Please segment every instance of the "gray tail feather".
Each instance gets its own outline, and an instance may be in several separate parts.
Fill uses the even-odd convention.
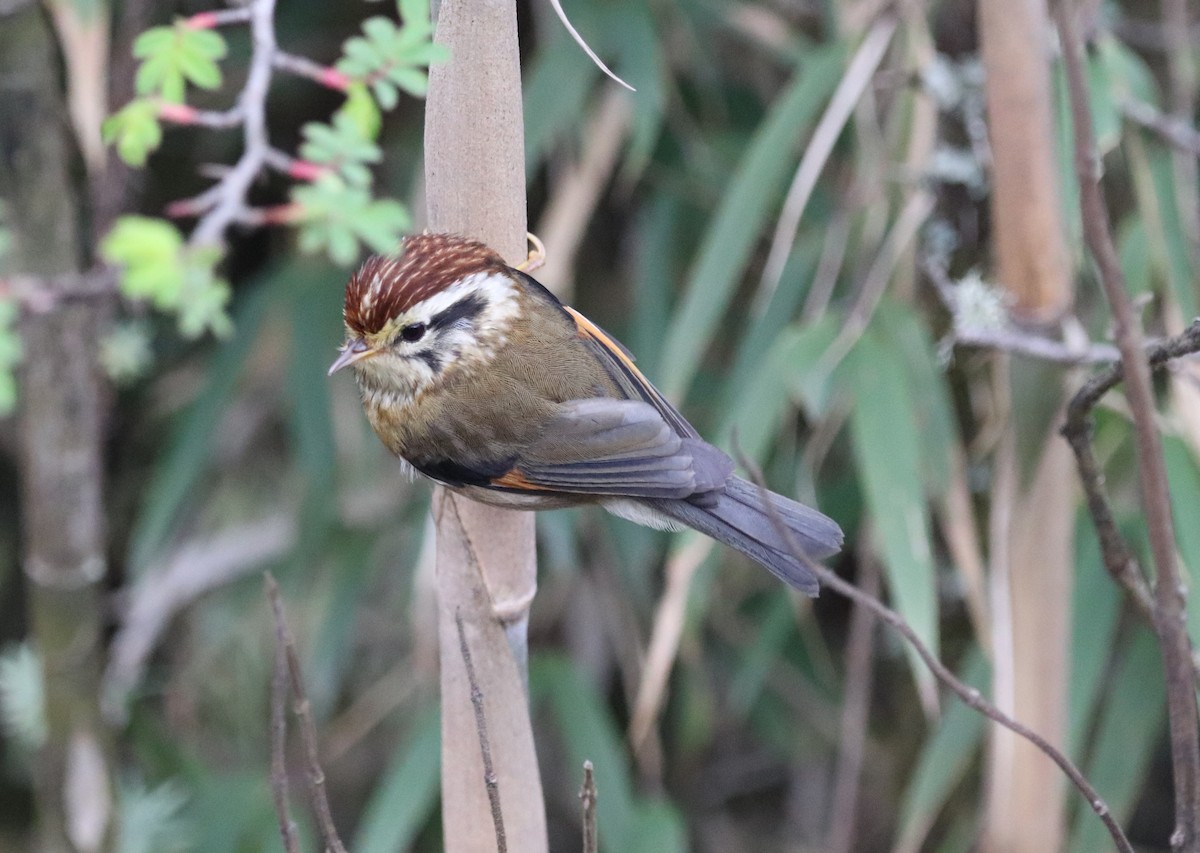
[[[763,505],[761,492],[754,484],[737,477],[731,477],[715,503],[704,506],[684,500],[659,499],[647,501],[664,514],[728,545],[757,561],[786,583],[811,596],[818,595],[817,578],[794,553],[794,549],[777,528],[774,515],[786,526],[794,543],[810,560],[819,560],[837,553],[842,548],[843,534],[837,523],[820,512],[772,492],[767,493],[774,509],[773,514]]]

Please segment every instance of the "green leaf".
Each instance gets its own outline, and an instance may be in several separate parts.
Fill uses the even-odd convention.
[[[289,423],[295,447],[294,453],[304,478],[303,537],[326,528],[333,516],[336,449],[332,416],[333,408],[326,373],[330,356],[342,338],[341,310],[343,297],[340,288],[329,287],[330,281],[339,278],[339,272],[325,263],[306,264],[304,271],[293,280],[289,294],[291,298],[290,315],[292,330],[287,380],[289,406]]]
[[[638,804],[634,811],[633,848],[618,848],[606,844],[602,837],[598,837],[599,846],[605,850],[635,850],[650,853],[684,853],[690,849],[685,824],[679,811],[665,802],[659,801]],[[599,789],[597,810],[601,810]]]
[[[227,312],[231,291],[228,282],[214,275],[212,268],[204,265],[188,265],[185,280],[187,293],[178,306],[178,328],[181,335],[189,339],[195,339],[208,332],[223,338],[232,334],[233,326]]]
[[[411,849],[421,828],[428,823],[437,804],[440,784],[441,738],[439,709],[435,707],[423,712],[396,752],[391,765],[384,773],[368,801],[352,847],[355,853],[385,853]]]
[[[375,81],[372,85],[372,89],[381,107],[386,110],[394,109],[398,102],[399,97],[397,88],[388,78],[383,78]]]
[[[176,521],[189,499],[195,499],[197,485],[210,462],[212,447],[224,409],[270,305],[280,298],[278,290],[287,286],[289,270],[285,268],[275,273],[269,281],[249,291],[249,296],[239,309],[237,322],[241,333],[218,350],[211,366],[206,372],[207,385],[175,425],[166,451],[160,454],[142,498],[141,509],[134,521],[130,542],[129,564],[135,575],[145,572],[166,542]]]
[[[1185,443],[1177,437],[1164,436],[1163,447],[1171,495],[1176,539],[1190,588],[1196,591],[1200,577],[1200,525],[1196,524],[1195,511],[1200,505],[1200,471],[1195,458]],[[1200,636],[1200,597],[1194,591],[1187,599],[1189,633],[1193,639],[1193,645]]]
[[[431,63],[444,60],[449,54],[444,47],[432,43],[432,30],[428,18],[428,6],[414,2],[408,5],[403,27],[399,27],[390,19],[380,16],[370,18],[363,23],[363,35],[348,39],[343,48],[343,56],[337,64],[337,69],[356,81],[369,84],[379,105],[385,109],[392,109],[398,101],[400,89],[419,97],[425,94],[428,84],[426,70]]]
[[[1098,153],[1102,157],[1116,148],[1120,140],[1123,121],[1114,85],[1110,79],[1109,68],[1097,57],[1089,56],[1086,66],[1088,88],[1093,120],[1093,131]]]
[[[346,122],[354,127],[361,139],[374,142],[378,137],[382,121],[381,113],[366,85],[360,82],[351,82],[347,88],[345,101],[334,117],[334,126],[340,121]]]
[[[143,322],[136,321],[120,322],[110,329],[100,342],[99,360],[106,373],[116,384],[127,384],[145,375],[153,361],[148,330]]]
[[[985,728],[985,718],[955,698],[949,700],[945,714],[938,723],[937,728],[923,743],[913,774],[905,786],[901,802],[898,841],[894,849],[911,850],[925,849],[923,842],[942,809],[955,791],[959,789],[980,745]],[[977,647],[973,648],[962,668],[962,680],[972,688],[985,692],[990,679],[989,666]]]
[[[855,397],[849,420],[855,458],[877,544],[881,550],[889,592],[896,608],[931,651],[938,653],[938,620],[936,575],[929,534],[929,514],[922,485],[921,436],[905,372],[890,346],[871,328],[864,335],[845,360],[840,375]],[[910,655],[918,680],[931,677],[913,651]]]
[[[337,171],[344,182],[354,187],[367,188],[371,182],[371,174],[366,165],[382,161],[382,152],[370,138],[364,135],[361,125],[348,112],[337,112],[334,117],[332,126],[313,122],[304,125],[301,132],[305,140],[300,147],[300,156],[311,162],[327,166]]]
[[[424,25],[428,26],[431,14],[429,0],[398,0],[397,6],[400,17],[406,26],[417,26]]]
[[[0,297],[0,417],[12,413],[17,401],[17,386],[14,369],[21,359],[22,347],[17,321],[19,313],[16,301],[11,298]]]
[[[681,400],[693,380],[701,358],[729,304],[743,269],[794,165],[796,144],[802,139],[843,74],[844,51],[840,43],[815,49],[797,71],[789,88],[776,100],[737,169],[701,242],[701,253],[692,267],[681,302],[665,335],[663,389],[669,398]]]
[[[770,350],[744,382],[732,384],[737,393],[727,411],[726,423],[717,431],[720,436],[736,435],[739,448],[752,459],[761,460],[765,456],[772,438],[777,435],[795,398],[799,398],[807,409],[814,414],[820,414],[826,407],[828,375],[817,376],[813,368],[838,334],[838,320],[832,316],[826,316],[809,325],[790,327],[780,334]]]
[[[398,202],[391,200],[373,200],[366,188],[348,185],[335,175],[327,175],[312,184],[294,187],[291,198],[302,207],[299,241],[304,252],[325,251],[336,264],[351,265],[358,257],[360,241],[376,252],[383,253],[394,251],[402,233],[411,224],[407,209]]]
[[[102,137],[107,144],[115,144],[118,155],[127,165],[138,167],[144,166],[148,156],[160,146],[162,139],[162,130],[158,118],[158,107],[150,99],[135,99],[113,115],[105,119],[102,125]]]
[[[1085,754],[1085,737],[1091,729],[1104,694],[1105,682],[1108,676],[1122,598],[1103,564],[1097,537],[1087,512],[1081,509],[1076,525],[1075,540],[1075,572],[1072,608],[1071,665],[1069,701],[1069,755]]]
[[[537,703],[548,702],[562,738],[571,773],[581,778],[583,761],[593,761],[600,804],[596,812],[601,850],[625,853],[657,850],[639,835],[639,824],[633,786],[619,729],[607,712],[607,704],[591,683],[582,678],[568,659],[550,655],[537,655],[530,661],[530,693]]]
[[[1153,73],[1141,57],[1127,47],[1109,31],[1097,31],[1094,43],[1098,58],[1105,68],[1106,80],[1118,102],[1131,99],[1152,105],[1160,103],[1158,86]]]
[[[389,75],[390,79],[402,90],[415,97],[424,97],[428,89],[428,76],[425,72],[407,68],[396,68]]]
[[[183,103],[187,82],[208,90],[220,87],[221,75],[217,61],[225,56],[227,48],[223,37],[214,30],[194,29],[181,19],[172,26],[155,27],[141,34],[135,41],[133,48],[134,56],[142,60],[135,77],[135,91],[142,96],[156,95],[166,101],[173,103]]]
[[[578,48],[570,38],[564,35],[550,38],[546,45],[539,47],[529,65],[524,84],[526,169],[531,175],[537,167],[553,150],[554,145],[566,132],[578,129],[579,117],[585,113],[587,96],[599,72],[590,62],[578,62]]]
[[[950,474],[949,448],[959,445],[960,440],[944,373],[939,368],[935,349],[924,324],[912,306],[885,296],[875,316],[875,326],[887,348],[898,356],[906,374],[905,384],[911,394],[913,415],[916,420],[918,433],[923,439],[919,442],[923,479],[929,494],[940,495],[948,485]]]
[[[30,751],[38,750],[45,742],[48,733],[41,661],[36,651],[27,643],[7,647],[0,656],[0,727],[13,742]]]
[[[1085,775],[1105,800],[1118,822],[1124,823],[1134,811],[1166,717],[1159,650],[1150,632],[1139,626],[1135,631],[1133,639],[1114,672],[1109,675],[1109,688],[1101,708],[1101,718]],[[1076,811],[1069,853],[1087,853],[1110,848],[1111,840],[1100,819],[1085,804]]]
[[[174,28],[166,26],[158,26],[147,30],[140,34],[135,40],[132,47],[132,53],[135,58],[144,59],[172,50],[176,39]]]
[[[175,780],[168,780],[152,788],[140,782],[123,780],[120,787],[120,816],[116,853],[161,853],[192,848],[189,843],[194,829],[183,815],[189,796],[183,786]]]
[[[758,700],[770,673],[782,655],[786,642],[794,633],[796,618],[794,605],[790,592],[781,588],[772,593],[771,600],[763,614],[755,618],[756,633],[753,643],[742,656],[730,686],[728,702],[733,715],[740,718],[745,716]]]
[[[1148,165],[1154,188],[1153,195],[1157,205],[1154,220],[1147,216],[1147,223],[1156,222],[1158,235],[1155,242],[1164,254],[1163,260],[1170,293],[1184,317],[1193,317],[1200,313],[1200,303],[1188,245],[1189,238],[1184,234],[1183,221],[1179,214],[1176,180],[1171,153],[1163,146],[1148,147]]]
[[[183,292],[186,276],[183,238],[177,229],[165,220],[133,215],[119,217],[109,233],[100,243],[100,254],[107,262],[121,268],[120,288],[123,294],[132,299],[149,299],[158,308],[172,308],[178,304]]]

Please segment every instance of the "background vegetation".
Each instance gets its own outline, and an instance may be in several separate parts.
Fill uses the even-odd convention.
[[[978,42],[987,2],[578,1],[568,11],[576,27],[637,93],[624,93],[589,63],[545,4],[520,4],[530,222],[550,253],[540,278],[621,339],[706,436],[760,462],[772,487],[817,504],[847,529],[847,550],[831,564],[865,588],[879,590],[962,677],[1065,745],[1143,849],[1167,849],[1173,810],[1162,669],[1153,635],[1108,576],[1057,430],[1063,398],[1086,378],[1085,369],[1007,354],[1033,337],[1061,342],[1068,362],[1108,339],[1110,319],[1082,245],[1065,83],[1056,51],[1035,51],[1043,70],[1004,66]],[[427,484],[407,481],[369,430],[348,376],[324,377],[339,340],[342,285],[364,248],[387,249],[401,229],[422,227],[422,68],[431,60],[421,5],[279,2],[274,29],[281,47],[344,76],[323,80],[312,70],[273,76],[264,118],[274,147],[297,156],[248,187],[252,206],[202,241],[189,229],[203,206],[186,207],[243,154],[241,135],[162,104],[224,111],[246,87],[252,52],[247,27],[172,24],[209,7],[130,0],[114,10],[111,59],[94,66],[111,91],[110,141],[135,171],[81,143],[91,174],[85,250],[147,277],[123,280],[121,303],[88,315],[107,377],[99,391],[105,574],[84,618],[96,621],[105,757],[123,829],[104,843],[125,852],[280,849],[269,781],[272,630],[259,572],[269,567],[280,581],[308,680],[336,822],[354,851],[440,850],[436,636]],[[986,738],[984,720],[940,691],[905,646],[835,595],[803,601],[729,551],[635,527],[596,510],[539,515],[540,587],[530,626],[530,690],[552,850],[578,849],[580,765],[595,763],[601,850],[966,850],[997,841],[997,825],[1049,823],[1026,849],[1100,850],[1108,841],[1091,810],[1036,758],[1027,769]],[[1100,3],[1090,19],[1088,74],[1120,264],[1151,335],[1172,334],[1198,312],[1195,156],[1164,140],[1166,122],[1194,147],[1194,31],[1151,3]],[[31,849],[48,724],[34,582],[20,526],[32,497],[20,489],[23,441],[14,418],[0,422],[0,571],[0,851]],[[1200,411],[1194,367],[1185,363],[1159,386],[1180,558],[1200,571]],[[19,236],[26,212],[5,192],[0,301],[0,401],[35,409],[12,372],[53,357],[28,336],[38,299],[26,291]],[[1003,203],[997,119],[1013,122],[986,87],[1030,72],[1048,116],[1042,170],[1018,171]],[[1123,529],[1146,558],[1127,405],[1114,393],[1097,415],[1096,446]],[[996,235],[1005,202],[1061,231],[1060,247],[1038,245],[1044,266],[1004,276]],[[65,3],[99,42],[89,24],[105,7]],[[1040,783],[1051,792],[1027,804],[1014,793]],[[59,23],[65,58],[84,44]],[[1189,626],[1200,631],[1200,599],[1190,597]],[[0,133],[10,134],[17,114],[0,111]]]

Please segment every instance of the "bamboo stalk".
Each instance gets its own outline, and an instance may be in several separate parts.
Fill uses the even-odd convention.
[[[441,491],[435,498],[442,704],[442,796],[445,849],[451,853],[507,848],[534,853],[547,849],[544,806],[525,689],[525,631],[536,584],[533,515],[483,506]],[[482,239],[515,264],[525,258],[526,213],[521,87],[514,0],[443,0],[438,13],[436,40],[449,48],[451,60],[431,68],[425,131],[427,202],[430,228]],[[494,779],[485,777],[480,729],[472,698],[475,694],[488,731]],[[475,678],[469,680],[465,660],[471,659]],[[493,804],[498,797],[500,817],[493,819]]]

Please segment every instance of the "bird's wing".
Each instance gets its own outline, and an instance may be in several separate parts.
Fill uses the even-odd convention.
[[[630,400],[640,400],[649,404],[657,410],[661,417],[680,437],[701,440],[697,431],[663,396],[635,365],[633,355],[613,337],[578,311],[564,304],[534,278],[518,270],[513,270],[514,274],[520,276],[527,284],[531,291],[563,311],[574,321],[580,338],[625,397]]]
[[[694,428],[636,367],[633,356],[615,339],[583,315],[568,306],[563,306],[575,321],[581,338],[625,395],[632,400],[641,400],[653,406],[664,420],[682,437],[700,440],[700,436]]]
[[[721,489],[732,472],[733,464],[727,455],[701,440],[681,436],[654,405],[638,400],[596,398],[565,402],[542,431],[542,437],[525,447],[508,472],[491,480],[490,486],[511,490],[658,498],[687,498]]]

